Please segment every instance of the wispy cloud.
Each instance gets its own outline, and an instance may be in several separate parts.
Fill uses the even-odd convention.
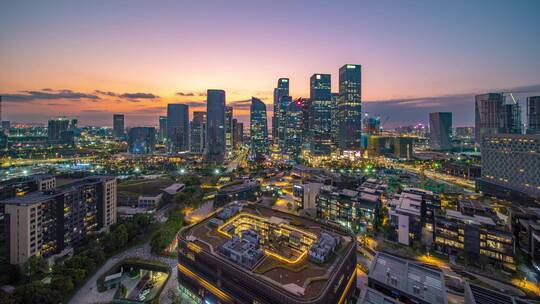
[[[131,99],[156,99],[160,97],[151,93],[124,93],[118,96],[118,97],[122,98]]]
[[[30,90],[12,94],[9,93],[5,94],[0,94],[6,102],[25,102],[37,100],[49,100],[62,99],[79,100],[83,99],[98,100],[101,98],[94,94],[83,93],[70,90],[51,90],[53,89],[48,89],[34,91]]]
[[[183,92],[179,91],[181,92],[176,92],[176,95],[181,96],[187,97],[191,97],[195,96],[195,93],[191,92]]]

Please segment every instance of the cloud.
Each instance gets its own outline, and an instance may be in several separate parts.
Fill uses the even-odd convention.
[[[104,95],[113,97],[117,97],[118,95],[117,93],[109,91],[96,90],[93,92],[97,94]]]
[[[198,96],[202,96],[206,97],[207,96],[207,92],[203,91],[197,93]]]
[[[45,100],[68,99],[75,100],[88,99],[96,101],[100,99],[100,97],[94,94],[83,93],[70,90],[55,90],[47,88],[46,89],[34,91],[33,90],[21,91],[19,93],[11,94],[0,94],[6,102],[19,102],[39,100]]]
[[[195,93],[191,92],[176,92],[176,95],[188,97],[192,97],[195,96]]]
[[[151,93],[124,93],[118,96],[118,97],[122,98],[133,99],[155,99],[160,97]]]
[[[181,103],[189,106],[192,107],[206,107],[206,101],[186,101]]]

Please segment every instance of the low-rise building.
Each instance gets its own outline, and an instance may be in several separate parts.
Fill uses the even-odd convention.
[[[215,201],[216,201],[217,206],[222,206],[230,202],[242,200],[255,201],[260,197],[261,193],[260,186],[260,182],[256,180],[239,180],[241,181],[236,181],[223,185],[217,192]]]
[[[312,209],[316,208],[316,199],[318,194],[320,190],[323,185],[322,183],[305,183],[303,184],[297,184],[293,185],[293,197],[296,204],[299,209]]]
[[[378,252],[369,269],[368,282],[368,286],[390,297],[406,303],[435,304],[444,304],[448,303],[444,276],[441,272],[425,267],[416,264],[404,259],[388,254],[382,252]]]
[[[157,193],[153,195],[150,194],[146,195],[139,195],[138,199],[137,208],[150,208],[158,206],[163,196],[163,193]]]
[[[477,285],[465,282],[465,290],[464,292],[465,304],[531,304],[532,302],[513,296]]]

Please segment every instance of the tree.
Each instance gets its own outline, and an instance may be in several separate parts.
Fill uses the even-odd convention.
[[[51,285],[52,289],[68,292],[72,291],[74,289],[74,285],[72,281],[72,278],[68,276],[54,276],[51,281]]]
[[[32,277],[39,271],[45,268],[45,263],[42,257],[35,256],[31,256],[23,265],[22,268],[24,273],[29,279],[29,281],[32,281]]]

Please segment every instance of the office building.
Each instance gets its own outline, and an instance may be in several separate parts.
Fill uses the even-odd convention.
[[[233,144],[235,149],[237,149],[241,146],[243,145],[243,141],[244,133],[243,134],[244,128],[243,123],[238,121],[237,119],[233,119]]]
[[[429,122],[430,132],[429,143],[430,149],[435,150],[452,150],[452,141],[451,137],[452,131],[452,112],[435,112],[429,114]]]
[[[421,266],[416,263],[382,252],[378,252],[369,269],[368,282],[368,287],[374,289],[387,296],[405,303],[434,304],[448,304],[448,299],[445,282],[444,274],[431,268]]]
[[[167,109],[167,124],[168,150],[171,152],[184,152],[189,151],[189,139],[190,135],[189,130],[189,106],[184,104],[168,104]]]
[[[268,132],[267,125],[266,106],[259,98],[252,97],[252,100],[250,110],[250,125],[251,155],[254,159],[258,159],[263,158],[268,154]]]
[[[273,104],[272,133],[273,143],[281,146],[280,141],[284,140],[285,124],[285,114],[286,108],[288,104],[286,104],[287,100],[282,100],[283,96],[289,96],[289,78],[279,78],[278,80],[277,87],[274,89]]]
[[[1,121],[1,133],[2,133],[7,136],[8,135],[9,135],[11,127],[11,122],[9,121]]]
[[[379,116],[371,116],[367,113],[364,114],[363,123],[363,133],[369,136],[372,135],[379,135],[381,126],[381,121]]]
[[[339,130],[339,136],[338,140],[340,149],[345,151],[350,150],[360,150],[361,128],[362,119],[361,108],[361,65],[347,64],[339,68],[339,102],[338,106]]]
[[[332,150],[333,143],[332,132],[332,116],[333,110],[331,88],[331,74],[313,74],[310,79],[310,131],[309,140],[310,152],[315,155],[320,155],[329,154]]]
[[[206,133],[206,112],[200,111],[194,111],[193,114],[193,119],[191,123],[191,146],[190,151],[193,153],[201,154],[205,151]]]
[[[129,129],[128,136],[128,153],[135,154],[150,154],[154,153],[155,145],[155,129],[152,127],[135,127]]]
[[[540,134],[540,96],[532,96],[527,98],[527,134]]]
[[[414,138],[410,137],[394,137],[393,140],[392,153],[395,158],[409,160],[413,158],[413,152]]]
[[[47,258],[60,254],[84,242],[88,235],[93,234],[116,223],[116,179],[112,177],[88,177],[50,190],[32,192],[22,196],[16,196],[0,202],[4,205],[6,226],[6,243],[8,247],[9,260],[11,264],[23,264],[30,256],[38,255]]]
[[[475,131],[474,127],[456,127],[455,130],[455,134],[456,138],[473,138],[475,133]]]
[[[225,91],[221,90],[207,90],[207,121],[206,134],[205,161],[212,163],[223,163],[225,156]]]
[[[540,201],[540,135],[499,134],[501,135],[485,135],[481,142],[481,153],[482,177],[476,181],[478,190],[486,194],[509,199],[521,199],[525,201]]]
[[[167,138],[167,116],[159,116],[159,130],[158,137],[160,142],[165,142]]]
[[[226,150],[228,153],[232,152],[234,144],[233,141],[233,107],[229,106],[225,106],[225,140]]]
[[[116,138],[123,138],[124,136],[125,131],[124,122],[124,115],[122,114],[114,114],[113,117],[113,136]]]
[[[69,120],[65,118],[59,118],[55,119],[48,120],[47,139],[48,144],[62,144],[69,140],[68,132],[69,124]]]
[[[299,217],[257,204],[245,203],[232,203],[202,221],[181,231],[178,238],[178,275],[180,295],[201,303],[283,303],[294,304],[348,303],[355,288],[356,276],[356,241],[354,235],[337,225],[323,225],[319,222],[303,217]],[[288,267],[279,267],[285,263]]]
[[[475,111],[475,138],[477,143],[481,143],[481,137],[485,135],[494,134],[522,134],[521,117],[521,110],[519,104],[514,101],[511,103],[506,103],[506,99],[503,93],[489,93],[476,96]]]
[[[303,122],[304,114],[302,110],[302,103],[299,99],[293,102],[290,102],[288,106],[286,111],[285,126],[285,135],[283,149],[283,153],[286,154],[291,161],[297,161],[301,154],[302,147],[303,143]]]

